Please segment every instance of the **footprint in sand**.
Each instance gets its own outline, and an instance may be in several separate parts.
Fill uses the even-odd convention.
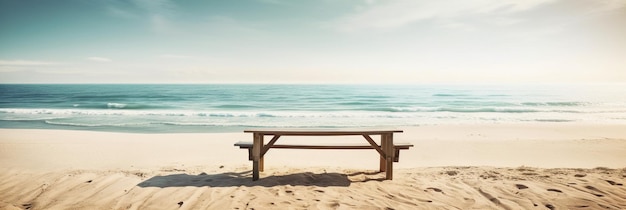
[[[587,175],[585,174],[576,174],[573,176],[577,177],[582,178],[580,177],[584,177]]]
[[[522,173],[522,175],[529,176],[535,176],[540,174],[533,172],[524,172],[526,173]]]
[[[521,190],[522,189],[527,189],[528,187],[524,185],[520,184],[518,184],[514,185],[519,189]]]
[[[603,193],[604,193],[604,192],[592,186],[586,186],[585,188],[596,192]],[[604,195],[600,194],[593,193],[589,193],[592,194],[598,197],[604,197]]]
[[[623,184],[621,183],[617,183],[613,181],[609,180],[604,180],[607,181],[609,184],[614,185],[623,186]]]
[[[562,191],[557,189],[547,189],[547,191],[558,192],[558,193],[562,193]]]
[[[459,172],[457,171],[447,171],[444,173],[450,176],[453,176],[458,175]]]
[[[430,190],[432,190],[436,192],[443,192],[441,189],[437,188],[430,187],[425,189]]]
[[[337,202],[333,202],[333,203],[328,204],[328,207],[333,208],[337,208],[341,205]]]
[[[599,192],[603,192],[598,189],[592,186],[585,186],[585,188],[591,190]]]

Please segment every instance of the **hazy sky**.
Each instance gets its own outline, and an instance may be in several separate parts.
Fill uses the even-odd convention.
[[[626,82],[626,0],[350,0],[228,0],[220,1],[198,0],[58,0],[50,1],[20,0],[0,0],[0,83],[318,83],[521,83]]]

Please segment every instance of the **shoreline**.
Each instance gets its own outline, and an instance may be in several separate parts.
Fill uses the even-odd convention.
[[[65,209],[69,208],[114,209],[176,208],[185,209],[207,208],[272,209],[297,208],[319,209],[354,208],[435,209],[526,209],[541,206],[548,208],[626,208],[622,201],[626,199],[626,133],[626,125],[567,124],[530,123],[526,124],[477,124],[439,125],[399,128],[405,131],[394,136],[394,140],[413,143],[415,147],[401,152],[400,161],[394,165],[394,180],[383,180],[384,173],[378,173],[378,153],[367,150],[270,150],[265,159],[266,170],[257,182],[251,182],[251,164],[247,158],[247,151],[233,146],[236,141],[252,141],[252,135],[245,133],[169,133],[147,134],[57,130],[0,129],[0,209]],[[320,142],[355,141],[350,138],[331,137],[315,139]],[[312,140],[299,137],[281,140],[295,142]]]

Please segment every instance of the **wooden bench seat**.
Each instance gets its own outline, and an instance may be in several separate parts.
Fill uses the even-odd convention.
[[[313,145],[297,144],[274,144],[269,148],[286,149],[374,149],[370,144],[364,143],[350,143],[346,144],[326,144],[322,145],[318,144]],[[399,162],[399,156],[400,150],[407,150],[415,145],[409,143],[403,142],[394,142],[394,147],[395,155],[394,162]],[[249,160],[252,160],[252,154],[253,142],[245,141],[241,141],[234,144],[234,146],[238,146],[241,149],[248,149],[249,156]]]

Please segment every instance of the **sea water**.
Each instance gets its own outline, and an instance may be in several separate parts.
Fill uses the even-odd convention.
[[[6,84],[0,86],[0,128],[18,128],[61,129],[148,133],[153,132],[238,132],[247,128],[270,127],[322,128],[363,127],[394,127],[439,124],[490,123],[522,123],[526,122],[549,123],[567,123],[572,122],[626,124],[626,86],[622,85],[407,85],[243,85],[236,84],[186,85],[153,84],[147,85],[46,85],[42,84],[30,85]]]

